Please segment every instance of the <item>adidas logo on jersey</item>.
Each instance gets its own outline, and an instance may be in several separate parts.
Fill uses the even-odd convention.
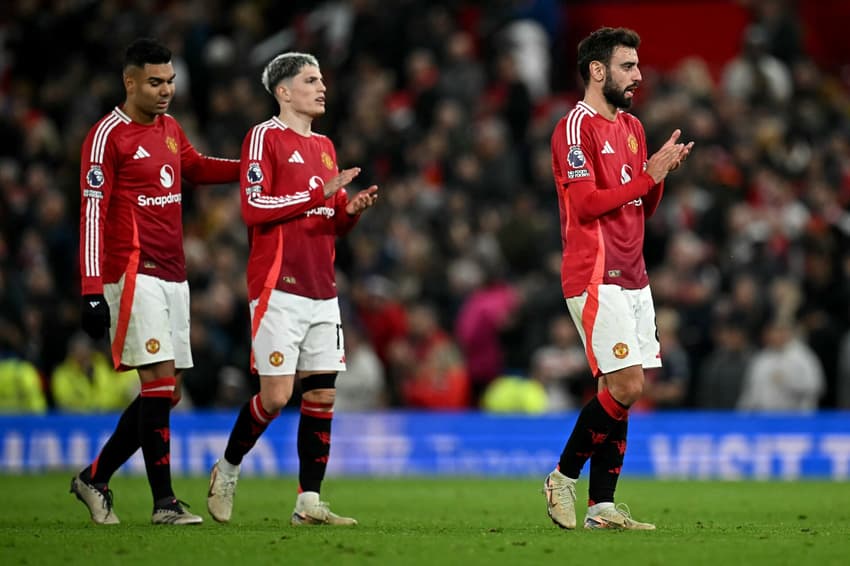
[[[288,160],[288,162],[293,163],[299,163],[301,164],[305,163],[304,160],[301,155],[297,150],[293,151],[293,152]]]
[[[133,159],[142,159],[148,157],[150,157],[150,155],[142,146],[138,146],[138,148],[135,153],[133,157]]]
[[[605,140],[603,148],[601,152],[603,154],[613,154],[615,153],[613,148],[610,144],[608,140]]]

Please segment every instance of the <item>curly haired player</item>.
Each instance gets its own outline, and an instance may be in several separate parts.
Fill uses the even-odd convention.
[[[590,458],[589,505],[584,524],[586,528],[655,530],[654,525],[633,520],[626,506],[614,504],[614,493],[625,453],[629,407],[641,396],[644,380],[643,369],[661,366],[660,345],[656,334],[654,308],[643,256],[644,222],[656,210],[662,196],[664,178],[686,158],[694,145],[678,143],[681,132],[677,129],[659,151],[647,159],[646,137],[640,121],[626,111],[642,79],[638,64],[639,35],[625,28],[600,28],[581,41],[578,47],[578,69],[585,83],[585,96],[556,126],[551,141],[553,169],[560,210],[563,251],[562,288],[570,314],[582,338],[590,368],[598,380],[598,394],[582,408],[556,468],[546,478],[544,488],[549,516],[556,525],[569,530],[576,528],[575,483],[586,461]]]

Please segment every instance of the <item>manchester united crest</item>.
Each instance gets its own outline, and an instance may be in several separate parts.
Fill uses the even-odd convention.
[[[160,343],[156,338],[151,338],[145,343],[145,347],[148,353],[155,354],[159,352],[160,348]]]
[[[612,349],[614,356],[618,359],[623,359],[627,357],[629,353],[629,348],[627,344],[619,342],[614,345]]]
[[[284,361],[284,355],[278,351],[273,351],[269,356],[269,362],[272,366],[277,367],[281,366]]]
[[[168,148],[172,153],[177,154],[178,152],[178,145],[176,141],[173,137],[169,136],[168,136],[165,141],[166,144]]]
[[[324,152],[322,152],[321,157],[322,162],[325,166],[325,167],[329,169],[333,169],[334,165],[333,159],[332,159],[328,153]]]
[[[638,149],[638,142],[635,136],[633,134],[629,136],[627,143],[630,150],[633,154],[636,154]]]

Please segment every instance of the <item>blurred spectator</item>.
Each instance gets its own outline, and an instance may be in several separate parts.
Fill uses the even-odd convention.
[[[505,356],[501,336],[512,324],[519,305],[519,295],[513,286],[496,275],[496,268],[491,268],[490,273],[478,288],[473,290],[461,307],[456,318],[454,331],[463,354],[471,383],[473,404],[476,405],[481,395],[488,384],[505,370]]]
[[[488,86],[486,99],[491,107],[486,110],[492,113],[498,114],[507,125],[510,133],[510,139],[514,148],[521,149],[527,138],[527,132],[530,122],[532,111],[531,97],[527,86],[519,79],[516,59],[508,53],[502,53],[497,56],[495,63],[495,80]]]
[[[732,311],[718,315],[713,325],[713,334],[714,348],[705,359],[699,371],[697,378],[695,397],[695,405],[700,408],[707,409],[727,410],[736,408],[743,386],[746,374],[754,353],[749,337],[750,334],[746,312]]]
[[[479,170],[477,188],[478,192],[470,195],[478,205],[498,205],[511,200],[513,195],[521,185],[521,170],[518,154],[518,148],[511,143],[510,132],[505,121],[498,117],[488,117],[483,119],[474,126],[474,159]]]
[[[487,387],[481,399],[480,408],[486,412],[512,414],[539,414],[545,412],[548,407],[548,395],[542,383],[538,380],[520,376],[506,375],[497,377]]]
[[[249,380],[245,374],[241,369],[231,366],[225,366],[218,372],[217,388],[215,396],[215,407],[232,409],[237,408],[244,404],[247,400],[259,390],[259,385]]]
[[[184,394],[180,405],[190,405],[200,408],[209,408],[217,406],[234,407],[241,406],[251,395],[247,396],[234,405],[223,403],[219,397],[219,393],[222,386],[221,379],[221,369],[225,361],[221,354],[223,349],[216,346],[211,337],[210,328],[200,321],[200,317],[195,316],[192,320],[190,326],[190,342],[193,355],[193,367],[182,370],[182,385]]]
[[[383,366],[362,330],[357,325],[350,322],[344,322],[343,335],[345,339],[345,346],[346,370],[340,373],[336,381],[335,411],[344,412],[373,411],[386,407],[387,401],[385,375]]]
[[[746,372],[743,390],[737,405],[739,409],[749,411],[811,411],[817,408],[819,399],[825,387],[823,371],[821,365],[811,349],[795,335],[797,330],[791,322],[782,318],[774,318],[764,329],[762,349],[756,352]]]
[[[440,69],[437,65],[433,53],[425,48],[411,51],[406,61],[407,88],[397,94],[399,101],[412,110],[412,116],[416,127],[426,130],[432,122],[439,94],[438,87],[440,76]]]
[[[47,400],[44,392],[41,378],[35,366],[29,362],[16,358],[7,358],[0,361],[0,413],[20,413],[41,414],[47,412]]]
[[[836,385],[837,367],[842,336],[847,325],[847,320],[845,315],[850,297],[837,272],[839,267],[836,259],[839,255],[831,248],[835,245],[831,239],[822,238],[818,241],[809,241],[804,261],[799,316],[803,331],[807,342],[817,356],[823,368],[826,381],[824,406],[834,407],[832,400],[836,398]]]
[[[718,270],[710,261],[710,249],[709,244],[692,231],[678,231],[672,235],[666,251],[665,262],[658,272],[653,272],[653,295],[657,297],[658,309],[666,307],[676,310],[678,314],[676,342],[693,357],[691,361],[698,362],[705,354],[709,348],[710,337],[706,322],[710,317],[712,302],[717,292],[720,282]]]
[[[755,19],[764,30],[767,38],[767,50],[786,64],[791,65],[803,56],[802,41],[802,33],[800,22],[795,15],[792,7],[796,0],[757,0],[753,5]]]
[[[51,377],[53,399],[57,409],[64,411],[78,413],[119,412],[138,394],[139,382],[137,371],[118,372],[114,370],[111,360],[95,349],[90,338],[82,333],[76,333],[68,344],[68,354],[64,361],[56,367]]]
[[[552,318],[549,328],[549,342],[535,350],[531,357],[530,378],[541,385],[546,395],[545,410],[550,411],[571,410],[582,406],[587,398],[595,394],[596,383],[591,374],[583,346],[574,324],[567,313]]]
[[[0,267],[0,358],[23,353],[25,336],[22,321],[22,310],[20,291],[9,284],[10,282],[5,270]],[[0,239],[0,253],[5,243]]]
[[[836,407],[840,409],[850,409],[850,332],[846,332],[841,342],[837,367],[836,388]]]
[[[439,410],[468,408],[470,401],[470,385],[468,375],[461,356],[450,335],[439,326],[435,311],[429,304],[411,306],[409,313],[410,328],[406,339],[395,342],[391,350],[390,359],[394,377],[400,380],[399,387],[404,405],[411,407]]]
[[[768,309],[771,299],[769,295],[765,293],[761,282],[755,274],[743,272],[732,276],[731,290],[729,295],[728,314],[724,317],[738,325],[745,338],[749,337],[753,340],[761,334],[761,330],[769,315]]]
[[[408,331],[408,316],[403,306],[395,297],[395,285],[383,276],[371,276],[362,281],[355,281],[352,290],[352,300],[357,318],[361,323],[371,346],[387,371],[388,389],[391,402],[397,402],[400,394],[397,387],[398,380],[390,367],[390,354],[394,344],[404,338]]]
[[[687,395],[691,376],[689,356],[682,346],[678,338],[680,327],[680,321],[678,313],[669,307],[661,307],[656,313],[656,327],[661,345],[663,367],[645,370],[644,392],[640,400],[632,407],[645,410],[678,408],[684,405]]]
[[[792,85],[789,69],[784,63],[769,52],[769,38],[764,26],[753,24],[745,31],[740,55],[727,64],[723,72],[722,83],[724,92],[730,96],[755,104],[782,105],[788,102],[792,93]]]
[[[538,22],[531,19],[517,19],[509,23],[501,33],[500,42],[508,46],[510,57],[526,90],[535,100],[547,96],[549,92],[549,85],[551,58],[549,45],[550,39],[543,25],[551,25],[557,21],[557,14],[551,14],[542,22]]]
[[[466,31],[456,31],[450,38],[446,50],[446,58],[440,78],[440,91],[448,99],[461,104],[463,111],[470,112],[475,108],[484,85],[485,78],[482,66],[476,59],[474,38]]]

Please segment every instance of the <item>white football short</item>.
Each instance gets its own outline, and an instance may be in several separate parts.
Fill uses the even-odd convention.
[[[253,366],[261,376],[274,375],[294,375],[297,371],[319,371],[336,372],[345,370],[344,341],[338,299],[313,299],[273,289],[269,295],[264,295],[250,303],[252,326],[252,350]]]
[[[613,285],[593,285],[581,295],[565,299],[568,309],[582,339],[589,364],[594,376],[610,373],[630,366],[641,365],[645,368],[656,368],[662,365],[659,342],[655,320],[655,311],[649,286],[632,290]]]
[[[110,335],[112,342],[113,361],[116,367],[132,368],[163,361],[174,360],[176,369],[187,369],[193,366],[190,343],[190,299],[188,283],[166,281],[145,274],[125,274],[117,283],[104,285],[104,295],[109,305],[111,318]]]

